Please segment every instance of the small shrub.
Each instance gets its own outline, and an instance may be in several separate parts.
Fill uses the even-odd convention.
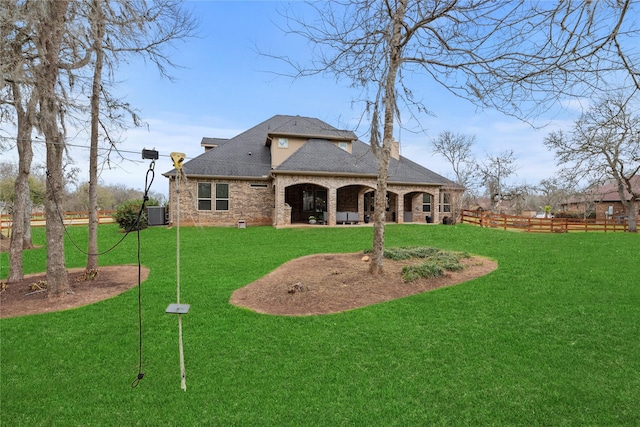
[[[432,247],[417,246],[413,247],[385,248],[384,257],[393,261],[413,259],[422,259],[425,261],[418,265],[404,266],[402,270],[402,275],[405,282],[409,282],[422,277],[425,278],[439,277],[444,275],[445,271],[461,271],[466,267],[459,261],[464,258],[470,258],[469,254],[465,252],[458,252],[444,251]]]
[[[449,271],[459,271],[465,268],[460,262],[460,259],[469,257],[469,255],[465,253],[458,253],[452,252],[440,251],[432,257],[430,259],[446,270]]]
[[[427,247],[401,247],[399,248],[385,248],[384,257],[393,260],[403,260],[415,258],[428,258],[441,251],[437,248]]]
[[[583,218],[583,214],[579,212],[561,211],[559,212],[555,212],[554,215],[555,218],[578,219],[582,219]]]
[[[138,199],[139,200],[130,200],[119,205],[113,215],[114,220],[118,224],[120,228],[126,231],[139,230],[146,229],[148,225],[147,218],[147,214],[145,210],[140,213],[140,211],[143,201]],[[141,215],[138,222],[138,215]]]
[[[420,278],[424,278],[441,277],[444,273],[444,269],[436,263],[432,261],[428,261],[419,265],[411,266],[404,266],[402,270],[402,277],[405,282],[409,282]]]

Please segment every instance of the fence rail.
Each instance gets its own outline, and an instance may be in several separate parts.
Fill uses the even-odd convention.
[[[78,211],[76,212],[64,212],[62,216],[65,224],[68,225],[73,225],[88,224],[88,211]],[[46,221],[45,214],[42,212],[31,214],[31,223],[32,227],[46,226]],[[98,217],[99,223],[106,223],[113,222],[112,214],[116,211],[114,210],[100,210],[98,213]],[[12,222],[12,215],[3,213],[0,217],[0,230],[5,231],[11,228]]]
[[[627,222],[613,219],[588,219],[566,218],[533,218],[485,212],[462,210],[462,222],[477,225],[484,227],[503,228],[504,230],[511,229],[530,232],[570,232],[581,231],[586,232],[590,231],[611,232],[627,231]]]

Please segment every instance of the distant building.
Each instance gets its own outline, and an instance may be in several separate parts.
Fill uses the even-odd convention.
[[[587,195],[583,195],[581,198],[574,197],[570,199],[562,206],[563,210],[579,212],[583,213],[590,210],[594,211],[596,219],[613,219],[623,221],[626,219],[627,213],[618,192],[616,182],[610,182],[595,189]],[[636,175],[631,179],[632,187],[635,192],[640,192],[640,176]],[[625,201],[630,201],[632,197],[625,189],[624,193]],[[636,213],[640,214],[639,207],[639,199],[634,201]]]

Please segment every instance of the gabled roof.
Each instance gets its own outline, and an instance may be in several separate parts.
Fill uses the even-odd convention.
[[[351,131],[337,129],[318,119],[298,116],[274,116],[277,117],[288,117],[290,118],[269,128],[268,135],[284,135],[306,136],[310,138],[337,139],[346,140],[356,140],[357,136]]]
[[[358,156],[349,153],[328,140],[318,139],[310,139],[300,148],[275,169],[274,172],[299,172],[299,173],[312,171],[339,174],[339,173],[346,174],[371,175],[375,176],[376,172],[376,164],[370,156]],[[354,141],[353,144],[364,144],[359,141]]]
[[[183,169],[187,176],[208,177],[265,178],[272,173],[300,173],[349,174],[374,177],[377,175],[377,160],[373,154],[369,145],[359,140],[352,131],[340,130],[318,119],[296,116],[276,115],[183,164]],[[400,160],[390,159],[389,182],[441,185],[451,188],[459,187],[453,182],[406,158],[400,156]],[[267,144],[270,136],[291,135],[308,138],[307,142],[272,171],[270,148]],[[352,153],[340,148],[329,140],[352,140]],[[167,176],[175,176],[175,169],[162,175]]]
[[[292,116],[281,116],[277,115],[239,134],[213,150],[209,150],[190,160],[186,161],[183,165],[183,170],[187,176],[210,177],[248,177],[263,178],[269,176],[271,172],[271,161],[270,148],[265,143],[269,130],[280,126],[289,120]],[[175,176],[175,169],[164,174],[164,176]]]

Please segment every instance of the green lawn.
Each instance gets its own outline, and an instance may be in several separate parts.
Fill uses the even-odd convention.
[[[620,233],[525,234],[466,226],[389,225],[386,229],[386,246],[426,245],[490,257],[498,261],[499,269],[486,276],[460,285],[344,313],[301,318],[260,315],[228,304],[231,293],[290,259],[311,253],[360,251],[371,247],[372,229],[362,227],[275,229],[269,227],[229,228],[181,228],[182,301],[192,305],[183,322],[188,391],[180,389],[177,317],[163,312],[176,299],[176,230],[159,227],[142,231],[141,261],[152,271],[143,286],[144,360],[145,377],[136,389],[130,387],[138,372],[137,290],[133,289],[119,297],[75,310],[0,321],[0,424],[4,426],[114,425],[175,426],[206,425],[232,426],[445,425],[640,426],[640,235]],[[136,236],[132,233],[118,249],[100,258],[102,265],[136,263]],[[45,249],[24,253],[27,272],[44,271]],[[114,225],[100,226],[100,247],[104,249],[121,237]],[[66,242],[68,267],[82,266],[85,257]],[[75,240],[86,241],[86,228],[73,226],[70,231]],[[44,229],[33,229],[35,243],[44,245]],[[7,255],[2,253],[2,274],[6,277]]]

